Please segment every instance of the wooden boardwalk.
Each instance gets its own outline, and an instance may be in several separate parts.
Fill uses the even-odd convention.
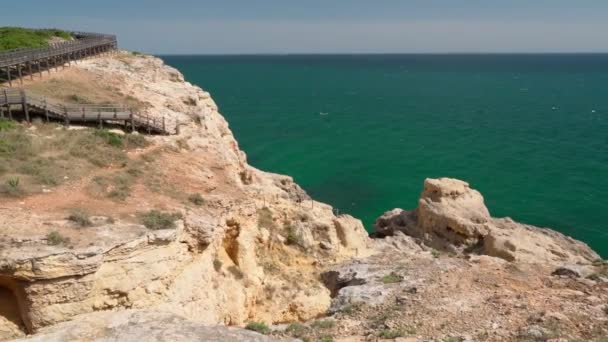
[[[50,100],[19,88],[0,89],[0,117],[13,119],[13,107],[18,106],[29,123],[33,114],[41,115],[47,122],[51,119],[59,120],[67,126],[74,122],[83,123],[95,123],[101,128],[106,124],[114,125],[119,124],[132,131],[138,130],[152,134],[177,134],[179,124],[175,121],[169,123],[165,117],[159,118],[137,110],[118,105],[76,104],[63,103]]]
[[[114,51],[117,47],[117,41],[116,36],[96,33],[72,32],[75,40],[53,44],[47,47],[18,49],[0,52],[0,78],[11,87],[14,80],[18,80],[22,83],[23,77],[28,75],[33,79],[35,72],[41,75],[43,71],[65,65],[77,60],[91,56]]]

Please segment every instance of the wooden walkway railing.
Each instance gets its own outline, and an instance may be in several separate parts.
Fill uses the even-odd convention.
[[[31,121],[31,112],[43,115],[47,122],[52,118],[63,122],[67,127],[72,122],[96,122],[102,129],[104,124],[124,124],[125,129],[142,130],[150,134],[178,134],[179,124],[176,120],[170,121],[164,117],[151,116],[148,112],[142,112],[134,109],[119,105],[73,104],[52,101],[22,89],[14,88],[0,89],[0,117],[13,119],[12,106],[20,106],[27,122]]]
[[[71,32],[76,40],[53,44],[47,47],[18,49],[0,52],[0,69],[4,74],[4,80],[11,86],[14,79],[18,79],[22,82],[23,77],[26,72],[32,79],[36,71],[41,75],[43,70],[49,70],[54,67],[61,66],[76,60],[103,53],[111,52],[117,48],[117,41],[116,36],[96,33]]]

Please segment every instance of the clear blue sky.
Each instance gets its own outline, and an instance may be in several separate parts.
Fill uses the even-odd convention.
[[[76,0],[20,0],[3,2],[0,9],[0,26],[58,27],[67,29],[116,33],[123,48],[153,53],[195,53],[210,54],[233,53],[341,53],[473,52],[608,52],[608,0],[298,0],[218,0],[214,1],[176,0],[104,0],[100,1]]]

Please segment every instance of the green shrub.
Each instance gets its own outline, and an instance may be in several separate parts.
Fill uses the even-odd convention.
[[[55,246],[58,245],[64,245],[68,243],[69,243],[70,239],[61,235],[60,233],[56,231],[51,231],[53,232],[48,233],[46,237],[48,246],[49,245]]]
[[[0,118],[0,131],[3,130],[10,130],[15,128],[16,126],[15,122],[8,119],[2,118]]]
[[[11,130],[0,130],[0,157],[11,158],[22,160],[27,158],[36,154],[30,136],[22,129],[13,129]]]
[[[351,315],[361,310],[361,308],[363,305],[363,303],[359,302],[354,302],[356,303],[351,303],[346,305],[340,309],[340,312],[343,313],[347,315]]]
[[[333,342],[334,340],[333,336],[331,335],[325,334],[320,336],[319,339],[320,342]]]
[[[87,227],[92,225],[93,224],[90,219],[90,216],[88,212],[82,209],[74,209],[68,217],[68,221],[69,220],[77,224],[81,227]]]
[[[193,204],[197,206],[201,206],[205,203],[205,199],[198,193],[194,193],[196,194],[191,194],[188,198],[189,201]]]
[[[245,328],[262,334],[268,334],[270,333],[270,329],[265,323],[261,322],[251,322],[247,324]]]
[[[307,328],[304,324],[298,323],[291,323],[286,329],[286,331],[289,335],[297,338],[301,338],[305,336],[308,330],[308,326]]]
[[[440,252],[436,250],[432,250],[431,253],[434,258],[438,258],[442,255],[441,254]]]
[[[405,335],[403,330],[399,329],[384,329],[380,331],[379,336],[380,337],[384,339],[395,339],[399,337],[401,337]]]
[[[167,213],[156,210],[151,210],[146,213],[140,214],[140,218],[143,225],[152,230],[168,229],[172,229],[176,228],[175,221],[182,218],[182,214],[177,212],[173,213]]]
[[[319,329],[330,329],[334,327],[335,325],[335,321],[331,320],[321,320],[317,321],[314,321],[311,325],[312,328]]]
[[[393,272],[389,273],[391,274],[386,275],[381,279],[384,284],[388,284],[397,283],[401,282],[403,279],[401,276]]]
[[[104,129],[97,129],[94,131],[94,135],[103,139],[109,145],[115,147],[122,147],[123,145],[123,137],[120,135],[109,131]]]
[[[149,144],[148,140],[143,135],[137,134],[128,134],[124,136],[123,135],[123,139],[127,148],[142,148],[148,146]]]
[[[60,180],[56,174],[56,161],[51,158],[45,158],[39,157],[29,160],[25,161],[16,169],[20,172],[24,174],[34,176],[39,183],[50,186],[55,186],[59,184]]]
[[[5,186],[5,190],[8,195],[13,196],[17,196],[22,194],[22,189],[20,185],[20,179],[18,178],[11,178],[6,181]]]

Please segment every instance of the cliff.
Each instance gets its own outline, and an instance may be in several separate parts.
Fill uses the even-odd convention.
[[[39,80],[27,82],[26,88],[48,96],[99,102],[123,100],[179,128],[179,134],[170,136],[146,136],[143,142],[116,129],[101,132],[86,128],[68,130],[40,123],[22,129],[18,136],[40,146],[45,161],[33,161],[36,172],[23,173],[33,167],[22,160],[12,172],[19,173],[29,190],[19,197],[0,196],[0,340],[36,333],[25,340],[138,340],[145,338],[159,341],[194,340],[200,335],[212,340],[272,340],[261,335],[220,326],[243,326],[249,322],[266,322],[275,338],[356,341],[379,339],[440,340],[505,340],[565,338],[597,339],[607,332],[606,266],[588,246],[556,232],[491,217],[480,194],[463,181],[448,179],[426,180],[417,210],[394,209],[377,220],[375,239],[369,238],[360,221],[348,215],[335,215],[331,207],[310,198],[290,177],[264,172],[251,166],[209,94],[185,81],[181,74],[157,58],[125,53],[90,59]],[[90,142],[110,144],[102,149],[92,149]],[[46,181],[46,169],[53,170],[53,182]],[[68,166],[56,161],[71,158]]]
[[[313,201],[289,177],[262,172],[250,166],[209,94],[184,81],[181,74],[157,58],[123,53],[117,56],[90,59],[40,81],[25,85],[34,90],[52,89],[49,95],[57,96],[72,89],[88,89],[78,96],[120,96],[143,104],[151,115],[163,116],[180,125],[180,134],[173,136],[148,136],[149,146],[128,151],[125,160],[99,168],[84,168],[88,172],[77,179],[16,199],[5,197],[0,198],[3,236],[0,240],[0,284],[5,291],[0,299],[3,305],[11,308],[2,321],[0,331],[10,331],[17,335],[68,320],[74,316],[94,311],[150,308],[171,312],[202,323],[240,325],[253,320],[274,323],[311,319],[324,314],[330,304],[329,290],[320,282],[318,275],[321,268],[357,255],[369,255],[367,234],[360,221],[346,215],[334,216],[331,206]],[[143,225],[140,217],[151,210],[180,214],[174,228],[151,230]],[[33,126],[25,134],[37,135],[43,132],[50,141],[60,131]],[[69,219],[75,209],[86,214],[91,223],[84,225]],[[61,237],[61,244],[49,241],[50,233]]]

